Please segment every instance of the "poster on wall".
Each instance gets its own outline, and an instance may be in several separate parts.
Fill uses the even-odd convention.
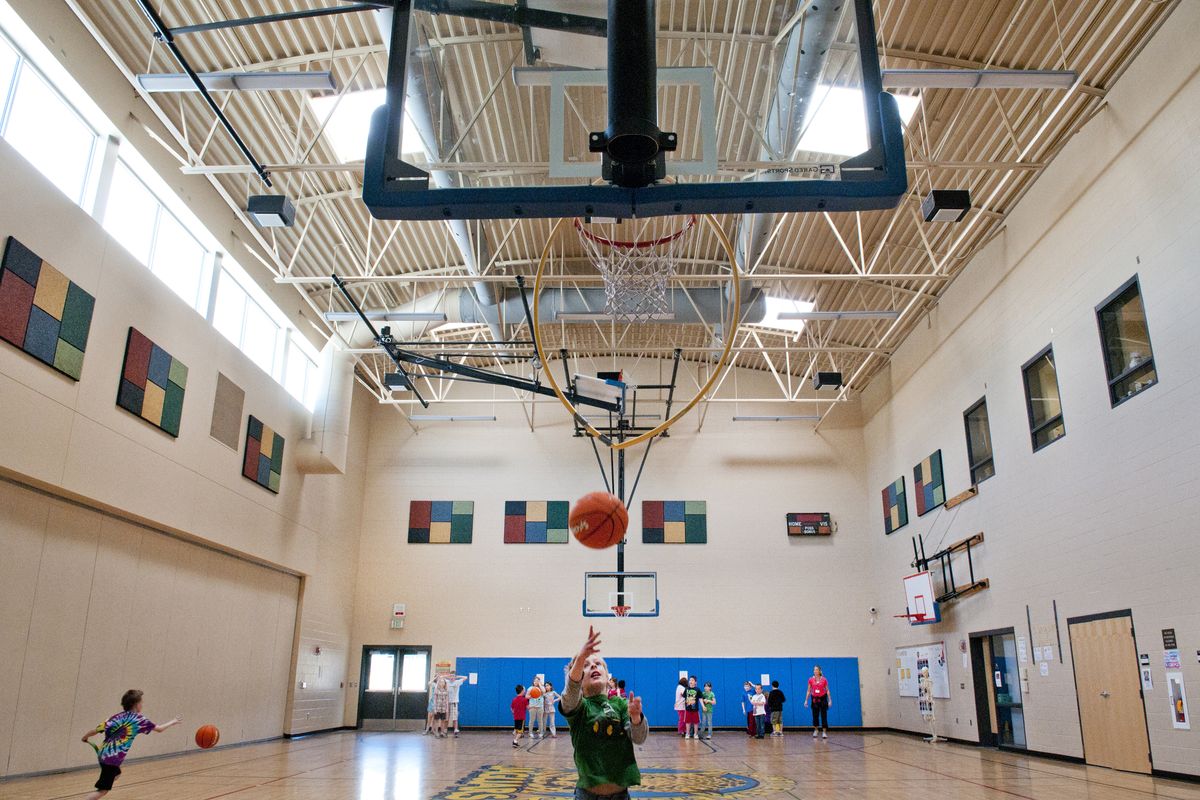
[[[1174,728],[1180,730],[1191,730],[1184,683],[1183,672],[1166,672],[1166,680],[1167,696],[1170,702],[1172,723]]]
[[[950,699],[950,686],[944,642],[935,642],[925,644],[896,648],[896,666],[898,678],[899,692],[900,697],[918,697],[918,677],[921,669],[928,667],[933,686],[933,697],[939,699]]]

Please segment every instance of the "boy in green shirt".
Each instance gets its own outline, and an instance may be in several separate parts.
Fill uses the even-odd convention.
[[[607,696],[606,689],[609,675],[606,663],[599,654],[600,636],[590,626],[588,639],[567,667],[567,684],[559,702],[559,707],[569,724],[575,762],[579,777],[575,793],[576,800],[629,800],[628,787],[640,784],[640,774],[632,745],[644,743],[648,734],[648,723],[642,712],[642,700],[631,693],[627,699]]]
[[[710,682],[704,683],[704,690],[701,696],[701,715],[700,734],[703,735],[707,729],[707,734],[703,737],[709,740],[712,739],[714,706],[715,707],[717,701]]]

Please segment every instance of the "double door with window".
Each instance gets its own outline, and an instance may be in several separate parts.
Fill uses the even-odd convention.
[[[359,727],[366,730],[399,731],[423,729],[426,715],[430,669],[430,646],[365,646],[363,653],[359,703]]]

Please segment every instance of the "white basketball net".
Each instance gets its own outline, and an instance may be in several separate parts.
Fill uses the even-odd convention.
[[[605,313],[622,322],[648,322],[664,318],[672,312],[667,291],[669,281],[695,227],[696,217],[689,217],[682,228],[655,238],[622,241],[591,230],[579,220],[574,221],[584,251],[600,271],[604,279],[605,295]]]

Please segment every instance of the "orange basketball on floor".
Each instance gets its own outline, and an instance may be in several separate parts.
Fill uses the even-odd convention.
[[[213,747],[219,742],[219,730],[215,725],[207,724],[199,728],[195,733],[195,741],[198,746],[203,749],[208,749]]]
[[[570,530],[577,540],[586,546],[598,549],[610,547],[617,544],[623,540],[628,524],[628,513],[622,502],[611,494],[603,492],[594,492],[586,495],[578,500],[571,509],[569,519]]]
[[[534,687],[529,690],[529,697],[532,699],[539,699],[542,695],[542,690],[538,688]]]

